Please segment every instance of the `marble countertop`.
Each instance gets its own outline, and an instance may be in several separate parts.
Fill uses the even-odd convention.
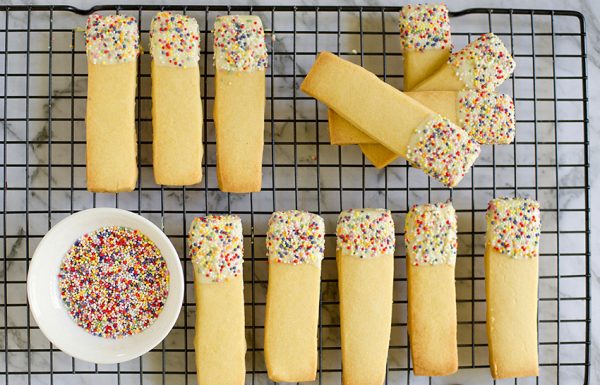
[[[600,171],[600,107],[600,88],[594,86],[600,83],[600,4],[595,0],[569,1],[551,0],[542,2],[533,0],[447,0],[446,3],[451,11],[474,7],[561,9],[570,9],[582,12],[587,20],[588,75],[590,159],[591,163],[590,175],[591,193],[591,276],[592,298],[599,298],[600,292],[600,261],[596,256],[600,254],[600,237],[595,236],[600,230],[600,221],[594,220],[595,213],[600,212],[600,179],[598,175]],[[592,325],[592,340],[590,384],[600,383],[600,322],[594,321]],[[297,1],[281,0],[279,1],[249,1],[254,5],[339,5],[339,1],[332,0],[311,2],[303,0]],[[74,382],[68,380],[68,376],[55,378],[56,383],[74,384],[83,381],[91,383],[114,383],[114,377],[100,377],[92,380],[90,376],[81,378]],[[86,8],[99,4],[114,4],[114,1],[66,0],[60,4],[69,4],[82,8]],[[147,1],[143,4],[222,4],[225,2],[213,1]],[[344,3],[356,5],[389,5],[393,3],[383,0],[353,0]],[[474,383],[476,380],[458,377],[454,377],[448,382],[442,379],[434,380],[436,384]],[[569,376],[566,368],[566,376],[559,379],[565,384],[581,384],[581,379],[578,375]],[[49,220],[45,217],[41,217],[39,226],[34,218],[30,219],[29,227],[43,230]],[[43,1],[15,1],[7,0],[2,4],[47,4]],[[71,360],[57,358],[54,364],[60,367],[64,364],[67,371]],[[592,306],[592,320],[600,320],[600,307]],[[149,376],[143,383],[161,383],[160,377]],[[247,5],[248,1],[238,0],[231,0],[226,3],[233,5]],[[16,364],[15,370],[27,371],[27,367],[25,361]],[[8,383],[27,383],[27,376],[12,380]],[[171,204],[176,205],[180,204],[176,197],[168,197],[167,205]],[[138,366],[121,366],[124,371],[130,370],[134,372],[140,368]],[[582,159],[575,154],[560,154],[567,159]],[[480,383],[489,383],[489,378],[484,370]],[[46,383],[44,378],[35,377],[32,383]],[[389,383],[406,383],[405,376],[397,381],[393,380]],[[163,223],[164,226],[181,226],[181,224]],[[176,367],[181,368],[181,363],[168,362]],[[0,370],[3,370],[5,364],[0,358]],[[393,2],[394,6],[406,3],[406,1]],[[539,115],[544,116],[543,108],[540,107]],[[558,90],[568,95],[568,89]],[[542,379],[541,383],[556,383],[551,380],[546,382]],[[0,375],[0,383],[4,383],[4,377]],[[310,154],[304,154],[310,163]],[[420,383],[411,376],[411,382]],[[193,322],[193,318],[188,314],[189,322]],[[77,369],[85,370],[85,364]],[[245,204],[242,199],[236,204]],[[86,84],[74,86],[83,88]],[[13,339],[19,339],[16,332]],[[41,94],[48,91],[40,89]],[[139,378],[134,376],[135,384]],[[565,142],[569,138],[561,137]],[[30,91],[35,95],[35,88]],[[498,154],[498,161],[503,158]],[[325,210],[334,208],[321,207]],[[182,383],[179,378],[175,383]],[[37,356],[32,359],[43,359]],[[123,204],[127,205],[127,197]],[[282,175],[280,181],[286,177]],[[15,356],[13,360],[20,360]],[[532,382],[522,381],[527,384]],[[160,371],[160,367],[154,369]]]

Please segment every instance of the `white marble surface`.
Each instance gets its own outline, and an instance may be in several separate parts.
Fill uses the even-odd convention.
[[[571,9],[582,11],[587,18],[590,134],[592,214],[598,211],[600,191],[598,183],[600,124],[600,91],[593,85],[600,81],[600,30],[600,4],[593,1],[489,1],[449,0],[448,7],[454,11],[471,7],[498,7]],[[29,210],[41,210],[25,223],[23,216],[9,217],[5,231],[17,237],[8,244],[10,262],[5,273],[9,280],[23,280],[26,268],[24,257],[32,252],[37,240],[26,246],[18,236],[43,234],[48,226],[68,213],[49,217],[42,212],[49,206],[47,193],[33,190],[28,203]],[[50,364],[48,352],[33,352],[28,363],[26,351],[9,353],[8,370],[26,372],[29,364],[34,370],[47,370],[51,364],[55,371],[67,371],[54,377],[54,383],[67,384],[85,383],[116,384],[116,375],[67,374],[70,370],[95,371],[95,366],[73,361],[59,352],[54,353]],[[54,119],[52,140],[70,139],[69,124],[60,122],[58,118],[70,116],[70,104],[59,99],[60,95],[70,95],[72,86],[76,95],[85,96],[85,78],[53,78],[53,94],[58,97],[49,109],[46,98],[30,101],[30,116],[47,117],[49,110]],[[140,383],[137,371],[157,371],[159,375],[148,374],[142,377],[144,383],[161,383],[162,365],[176,372],[193,366],[193,353],[185,354],[176,350],[168,352],[166,362],[162,362],[159,351],[120,366],[122,383]],[[470,190],[454,192],[454,204],[461,211],[463,252],[470,253],[472,241],[477,253],[481,253],[481,236],[471,238]],[[118,206],[137,210],[139,205],[145,215],[160,224],[159,191],[150,191],[138,198],[137,194],[121,194]],[[206,201],[203,191],[188,191],[185,200],[187,210],[198,213],[206,210],[225,210],[228,203],[224,194],[210,192]],[[407,202],[414,203],[427,199],[427,194],[390,192],[387,202],[380,193],[367,193],[368,205],[383,205],[385,201],[393,210],[406,210]],[[68,168],[53,167],[51,179],[45,167],[32,167],[29,178],[31,187],[46,187],[50,178],[54,186],[70,186]],[[35,330],[29,337],[24,330],[10,329],[7,340],[0,334],[1,348],[6,343],[12,349],[26,349],[28,339],[32,348],[47,349],[47,341]],[[256,195],[252,201],[253,209],[265,212],[296,206],[292,194],[278,193],[275,204],[270,192]],[[299,184],[314,189],[315,146],[299,146],[297,161],[308,166],[299,169]],[[560,289],[551,278],[541,282],[541,297],[564,296],[582,296],[581,278],[571,286],[568,279],[562,280]],[[478,384],[491,383],[487,369],[467,369],[454,376],[433,380],[437,384]],[[54,210],[82,209],[93,204],[90,193],[76,194],[74,208],[67,205],[69,191],[54,190],[50,203]],[[592,296],[596,297],[600,288],[600,263],[594,258],[600,250],[600,241],[594,237],[600,229],[592,217]],[[182,250],[183,221],[181,216],[167,214],[162,224],[178,249]],[[600,383],[600,356],[596,349],[600,337],[599,322],[594,322],[590,383]],[[583,318],[582,301],[562,301],[560,319]],[[470,255],[459,259],[457,270],[463,277],[482,276],[480,260],[472,268]],[[564,146],[558,153],[562,164],[581,162],[583,158],[579,147]],[[560,384],[582,384],[581,368],[561,367]],[[255,286],[257,300],[264,296],[265,263],[256,257],[254,278],[260,282]],[[560,362],[580,361],[582,353],[580,346],[561,345]],[[360,169],[348,167],[344,171],[343,187],[360,187],[362,183]],[[335,164],[338,160],[338,150],[322,144],[317,150],[321,164]],[[319,180],[320,188],[339,187],[337,168],[325,169]],[[581,189],[571,193],[566,189],[561,196],[561,208],[581,207]],[[175,190],[165,192],[165,210],[180,210],[184,194]],[[578,274],[582,272],[582,258],[565,259],[560,264],[561,274]],[[68,165],[72,161],[67,147],[53,144],[52,163]],[[561,325],[561,340],[582,340],[581,327],[565,323]],[[45,142],[49,132],[43,122],[30,122],[30,139]],[[339,199],[324,191],[321,196],[321,211],[332,213],[339,209]],[[559,174],[560,185],[579,184],[582,176],[567,166]],[[561,229],[581,229],[581,216],[561,212]],[[33,144],[29,150],[30,161],[48,162],[48,146]],[[560,104],[560,120],[581,115],[580,102]],[[406,368],[406,349],[393,349],[390,355],[390,368]],[[498,186],[508,188],[497,193],[511,194],[514,184],[511,167],[509,174],[500,172],[496,175]],[[276,172],[276,183],[279,188],[293,183],[293,169],[279,168]],[[540,305],[540,319],[556,319],[556,302],[543,300]],[[24,285],[9,286],[7,297],[9,303],[24,303]],[[173,331],[165,343],[166,348],[180,349],[185,338],[183,329]],[[277,165],[293,163],[293,152],[284,146],[278,146],[275,152]],[[304,209],[317,210],[314,191],[299,194],[298,205]],[[30,95],[48,95],[48,79],[32,79]],[[581,238],[563,237],[560,246],[562,252],[581,250]],[[26,312],[10,309],[8,323],[13,326],[24,326],[27,321]],[[580,69],[566,61],[558,60],[555,69],[563,76],[576,75]],[[387,174],[389,186],[403,187],[406,182],[400,167]],[[481,24],[461,18],[461,25],[452,24],[455,30],[468,31],[487,28],[487,22]],[[314,126],[298,124],[297,140],[315,140]],[[324,368],[339,369],[339,352],[324,351]],[[16,123],[6,129],[7,140],[24,140],[23,125]],[[552,103],[538,102],[536,113],[539,120],[552,119]],[[48,60],[42,55],[31,62],[31,72],[48,73]],[[557,85],[558,98],[578,97],[571,92],[579,87],[563,82]],[[555,162],[553,149],[540,146],[538,156],[540,165]],[[537,76],[551,75],[552,60],[539,59],[535,67]],[[8,198],[7,210],[24,210],[23,192]],[[275,126],[274,134],[277,141],[293,140],[289,126]],[[512,164],[514,155],[511,151],[496,150],[495,157],[496,164]],[[540,336],[547,341],[556,340],[555,326],[540,323]],[[556,362],[556,349],[551,346],[541,346],[541,362]],[[371,187],[381,186],[383,174],[369,171],[365,175],[365,184]],[[323,325],[338,323],[336,308],[330,306],[323,310]],[[466,300],[471,298],[470,280],[458,280],[458,296]],[[274,63],[275,73],[290,73],[288,56],[282,55]],[[250,203],[248,196],[238,196],[231,199],[232,210],[246,210]],[[339,344],[336,330],[324,328],[323,340],[327,347]],[[541,275],[556,275],[556,260],[549,257],[541,266]],[[349,190],[344,196],[343,208],[361,204],[360,193],[354,194]],[[517,104],[519,119],[529,119],[533,112],[532,103]],[[530,96],[531,84],[516,81],[515,95],[525,98]],[[477,170],[477,186],[490,185],[492,176],[482,168]],[[406,345],[404,327],[398,326],[392,338],[392,345]],[[486,349],[482,345],[473,353],[476,365],[487,365]],[[555,48],[558,52],[576,49],[577,40],[565,38]],[[275,42],[277,50],[290,52],[290,36],[279,36]],[[276,96],[290,95],[292,83],[284,81],[274,87]],[[8,116],[24,117],[24,103],[9,104]],[[354,149],[344,149],[344,162],[361,164],[360,158]],[[518,164],[531,164],[533,154],[524,147],[517,155]],[[556,230],[556,212],[544,215],[545,231]],[[192,383],[194,378],[172,375],[165,378],[166,384]],[[53,67],[55,73],[69,73],[70,63],[58,58]],[[556,208],[556,195],[541,189],[539,199]],[[557,373],[543,369],[540,384],[556,383]],[[519,125],[518,140],[530,141],[531,125]],[[549,234],[541,251],[550,255],[556,250],[556,242]],[[325,284],[323,300],[336,301],[335,285]],[[407,381],[406,372],[390,372],[390,383],[399,384]],[[538,97],[552,97],[554,91],[542,82],[537,85]],[[459,304],[459,319],[470,320],[471,304]],[[72,28],[84,19],[64,17],[54,22]],[[519,186],[530,184],[531,173],[520,169],[517,177]],[[460,343],[471,344],[470,323],[459,333]],[[255,233],[263,235],[267,214],[256,217]],[[427,180],[415,172],[410,174],[412,186],[427,186]],[[461,365],[471,365],[471,350],[469,346],[461,350]],[[315,115],[313,102],[297,108],[309,119]],[[64,36],[54,36],[53,41],[65,50],[70,50],[70,41]],[[278,119],[294,114],[287,105],[276,105]],[[539,123],[538,135],[553,135],[554,125]],[[485,344],[484,324],[476,325],[476,344]],[[252,4],[315,4],[311,2],[282,0],[275,2],[256,1]],[[493,153],[488,148],[478,161],[479,165],[491,165]],[[325,279],[334,279],[333,258],[325,262]],[[81,1],[66,2],[83,8],[112,1]],[[297,73],[304,74],[313,59],[298,59]],[[539,184],[554,183],[554,177],[540,168]],[[26,152],[16,148],[8,157],[24,163]],[[141,181],[145,187],[152,187],[151,169],[147,167]],[[96,205],[115,205],[114,197],[98,196]],[[484,208],[489,195],[474,196],[476,209]],[[339,373],[324,375],[323,384],[339,383]],[[390,5],[384,0],[361,1],[347,3],[362,5]],[[23,94],[24,84],[15,81],[8,89],[15,94]],[[473,309],[478,322],[483,319],[483,304],[480,300]],[[403,304],[395,309],[395,322],[405,322]],[[525,59],[521,59],[522,76],[531,75],[532,67]],[[193,324],[194,314],[191,306],[185,320],[181,317],[180,326]],[[16,172],[7,178],[17,186],[24,186],[23,178]],[[298,20],[298,29],[309,28],[313,20],[309,16]],[[84,187],[82,166],[74,176],[76,187]],[[8,383],[26,383],[31,379],[26,376],[11,376]],[[538,50],[550,50],[549,40],[541,39],[535,43]],[[482,279],[475,284],[476,299],[483,300]],[[528,42],[515,39],[515,51],[527,50]],[[32,383],[49,383],[49,376],[33,375]],[[357,41],[350,39],[341,45],[349,51],[356,49]],[[265,255],[260,237],[253,252],[257,256]],[[43,50],[48,41],[33,41],[32,50]],[[477,232],[483,229],[480,212],[472,225]],[[76,67],[78,73],[85,73],[85,61],[78,57]],[[83,100],[75,105],[75,116],[81,117],[84,105]],[[82,122],[75,125],[76,140],[82,140]],[[334,213],[326,216],[329,233],[333,231]],[[406,298],[403,283],[399,282],[397,300]],[[560,141],[573,140],[566,129],[560,133]],[[74,159],[83,166],[83,153],[77,149]],[[255,369],[265,370],[259,351]],[[149,152],[142,149],[142,163],[149,164]],[[261,307],[257,306],[255,321],[261,326]],[[209,187],[215,187],[214,174],[208,174],[207,178]],[[555,25],[556,29],[574,30],[571,24]],[[214,164],[214,149],[209,149],[206,159]],[[433,194],[432,199],[447,198],[446,191]],[[325,141],[327,137],[324,126],[319,130],[320,140]],[[367,61],[365,65],[376,71],[381,65]],[[321,49],[333,43],[324,39],[318,43]],[[378,21],[365,18],[365,26],[376,25]],[[23,36],[15,36],[14,45],[23,44]],[[419,384],[428,382],[411,376],[410,382]],[[319,1],[320,5],[337,5],[337,1]],[[77,36],[75,48],[82,49],[81,36]],[[403,215],[396,215],[397,226],[403,224]],[[309,49],[312,42],[305,47],[299,42],[296,50]],[[116,367],[100,367],[99,371],[114,371]],[[399,265],[397,277],[403,278],[403,267]],[[386,26],[391,31],[395,24],[391,18]],[[507,32],[499,22],[494,22],[494,27]],[[263,374],[257,378],[257,383],[265,383]],[[599,311],[593,311],[592,318],[598,320]],[[244,230],[251,231],[247,217]],[[188,348],[192,349],[191,338],[187,335]],[[279,17],[279,30],[286,23]],[[538,31],[549,27],[541,22]],[[150,139],[146,129],[141,138]],[[144,93],[150,88],[146,84],[141,86]],[[533,191],[519,191],[526,195],[533,195]],[[6,365],[0,358],[0,372]],[[175,2],[153,2],[144,3],[173,4]],[[264,186],[272,186],[268,176]],[[5,376],[0,374],[0,384],[5,382]],[[523,380],[518,383],[529,384],[535,381]],[[186,300],[193,305],[193,294]],[[229,4],[248,4],[237,0]],[[9,63],[13,71],[19,64]],[[506,84],[503,91],[513,92]],[[321,108],[318,116],[326,116]],[[188,214],[187,224],[194,214]],[[189,1],[176,4],[195,4]],[[147,112],[148,104],[141,108]]]

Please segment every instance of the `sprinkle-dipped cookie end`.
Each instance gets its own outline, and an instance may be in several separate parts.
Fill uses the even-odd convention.
[[[88,16],[85,34],[86,44],[86,53],[89,61],[94,64],[114,64],[130,62],[136,60],[140,52],[138,25],[134,17],[119,15],[112,15],[104,16],[96,14]]]
[[[486,238],[486,243],[496,251],[515,259],[532,258],[538,257],[539,253],[539,244],[541,229],[541,225],[540,206],[538,202],[530,199],[518,198],[496,198],[489,202],[486,216],[488,228]]]
[[[151,22],[150,35],[150,50],[153,60],[162,65],[187,68],[195,65],[199,60],[199,47],[200,43],[199,26],[194,18],[187,16],[164,11],[156,14]]]
[[[338,218],[336,231],[337,237],[337,250],[347,254],[361,258],[371,258],[379,256],[383,254],[393,254],[395,249],[395,236],[393,219],[389,210],[383,209],[378,209],[366,208],[364,209],[350,209],[341,212]]]
[[[242,273],[243,257],[243,240],[241,218],[231,215],[210,215],[203,217],[197,217],[192,223],[188,236],[189,256],[192,262],[197,278],[202,282],[224,282],[236,277]]]
[[[399,15],[399,27],[401,47],[405,50],[423,51],[429,49],[451,49],[451,43],[450,24],[448,14],[448,10],[444,3],[439,4],[430,4],[408,5],[403,6]]]
[[[305,264],[312,264],[316,266],[320,266],[324,252],[324,223],[322,218],[315,214],[297,210],[274,212],[270,217],[266,243],[269,262],[276,263],[282,263],[294,265]]]
[[[457,77],[461,79],[465,84],[465,89],[474,89],[484,91],[493,91],[513,73],[516,65],[514,60],[503,43],[500,38],[492,33],[488,33],[483,35],[460,50],[452,54],[449,60],[449,64],[453,66]]]
[[[456,213],[450,201],[443,203],[414,205],[407,214],[405,225],[405,242],[410,263],[415,266],[446,264],[455,266],[457,251],[457,222]]]
[[[215,65],[222,70],[240,72],[253,72],[266,69],[267,65],[268,57],[263,26],[260,18],[256,16],[246,15],[228,15],[219,17],[215,20],[214,29],[214,55]]]
[[[411,165],[422,170],[430,176],[449,187],[453,187],[458,184],[469,170],[479,155],[481,150],[480,145],[467,134],[467,132],[440,115],[433,115],[415,129],[409,140],[407,158]]]

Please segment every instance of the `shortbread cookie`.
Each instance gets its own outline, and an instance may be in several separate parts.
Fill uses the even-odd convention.
[[[317,367],[317,335],[318,325],[321,264],[324,251],[324,224],[321,216],[301,211],[291,210],[273,213],[270,219],[266,242],[269,265],[269,272],[265,321],[265,337],[264,344],[266,365],[269,378],[276,382],[299,382],[315,380]]]
[[[403,53],[404,83],[404,90],[409,91],[427,78],[448,61],[452,48],[448,10],[444,4],[422,4],[417,5],[406,5],[402,7],[399,17],[400,42]]]
[[[481,144],[509,144],[514,140],[515,132],[514,103],[509,95],[468,90],[466,91],[434,91],[412,92],[406,93],[428,106],[465,130],[473,140]],[[360,147],[367,158],[378,168],[385,167],[399,157],[381,144],[373,143],[372,138],[370,143],[361,143]],[[361,132],[333,112],[329,116],[334,118],[330,123],[330,131],[336,131],[335,136],[337,140],[346,141],[345,132],[336,132],[342,130],[351,130],[348,139],[353,139],[357,136],[353,133]]]
[[[330,143],[336,145],[365,144],[378,144],[378,142],[361,131],[339,115],[333,109],[328,109],[328,120],[330,139]],[[425,91],[421,92],[405,92],[406,95],[441,115],[458,124],[456,104],[456,92],[450,91]]]
[[[150,31],[150,50],[153,59],[151,64],[152,78],[152,115],[153,137],[153,166],[156,183],[164,185],[192,185],[200,182],[202,178],[202,159],[203,155],[202,132],[202,106],[200,93],[199,58],[199,26],[194,18],[168,12],[159,12],[152,20]]]
[[[459,182],[474,162],[480,151],[479,145],[471,139],[465,131],[406,95],[380,80],[373,74],[361,67],[344,60],[328,52],[321,52],[301,86],[304,92],[318,99],[360,130],[393,152],[404,157],[415,167],[451,187]]]
[[[539,204],[532,200],[517,198],[501,198],[490,201],[487,212],[487,224],[485,258],[485,272],[487,315],[487,327],[490,368],[492,376],[497,379],[538,375],[537,312],[538,290],[538,271],[539,241],[541,228]]]
[[[189,256],[194,267],[194,276],[196,303],[196,318],[194,342],[196,353],[197,384],[202,385],[224,384],[233,385],[243,385],[245,381],[245,355],[246,351],[242,265],[243,261],[243,240],[241,220],[235,216],[227,215],[225,216],[210,216],[196,218],[192,223],[188,237]]]
[[[344,385],[381,385],[385,378],[391,328],[395,236],[393,222],[389,211],[381,209],[360,209],[343,211],[338,218],[337,229],[337,246],[336,257],[338,269],[338,278],[340,309],[342,360],[342,381]]]
[[[267,54],[262,23],[259,17],[245,15],[219,16],[214,25],[215,100],[214,107],[214,120],[216,132],[217,162],[217,176],[220,189],[225,192],[244,193],[260,191],[262,182],[262,163],[264,140],[265,76],[267,64]]]
[[[137,67],[137,58],[139,54],[139,41],[138,26],[135,18],[121,15],[102,16],[98,15],[90,15],[87,21],[86,35],[86,48],[88,68],[88,88],[86,112],[86,160],[87,190],[94,192],[116,192],[131,191],[135,188],[137,180],[137,137],[135,123],[135,98]]]
[[[422,376],[442,376],[454,373],[458,370],[456,300],[455,277],[455,265],[457,250],[457,221],[455,211],[451,203],[413,205],[407,216],[405,226],[405,240],[407,256],[408,312],[408,327],[414,374]]]
[[[408,138],[420,124],[436,116],[434,112],[377,78],[374,74],[359,66],[348,61],[344,60],[333,54],[325,51],[318,55],[314,64],[301,85],[301,90],[325,104],[364,133],[394,152],[405,156],[407,152]]]
[[[515,68],[515,62],[500,39],[492,33],[481,35],[477,40],[470,43],[458,52],[453,53],[447,63],[441,66],[436,72],[414,87],[412,91],[446,90],[451,91],[455,90],[472,89],[482,91],[493,91],[506,79],[511,75]]]
[[[406,92],[407,95],[433,110],[464,129],[474,139],[481,144],[510,144],[514,140],[515,132],[514,100],[508,95],[494,92],[483,92],[471,90],[465,91],[428,91]],[[350,124],[333,111],[329,109],[329,127],[331,144],[345,145],[350,144],[375,144],[378,143]]]

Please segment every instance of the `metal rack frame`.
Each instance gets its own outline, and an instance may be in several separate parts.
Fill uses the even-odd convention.
[[[476,27],[468,31],[453,31],[453,36],[466,41],[492,29],[507,42],[519,66],[531,67],[531,73],[517,73],[506,83],[517,104],[518,130],[532,135],[518,138],[509,148],[513,161],[503,161],[503,149],[489,147],[487,160],[478,161],[471,172],[453,191],[416,174],[401,160],[382,171],[375,170],[354,149],[330,147],[326,135],[326,114],[322,106],[296,89],[305,74],[304,59],[312,59],[323,46],[368,67],[371,59],[381,61],[375,72],[389,83],[400,85],[403,73],[395,66],[402,54],[389,46],[397,31],[389,27],[401,7],[181,6],[128,5],[95,7],[86,10],[68,6],[0,6],[0,78],[2,137],[2,239],[0,326],[0,376],[5,383],[41,381],[60,384],[72,376],[110,376],[114,383],[194,383],[193,323],[187,320],[194,312],[193,296],[186,295],[180,319],[168,339],[145,356],[155,357],[149,365],[143,356],[131,364],[99,366],[68,359],[72,366],[64,368],[65,357],[42,338],[29,313],[25,293],[26,274],[30,256],[46,230],[63,217],[81,209],[96,206],[112,206],[130,209],[159,223],[177,247],[183,263],[188,293],[193,282],[184,240],[191,217],[213,212],[230,212],[242,216],[246,238],[247,360],[247,383],[268,383],[262,357],[260,313],[264,304],[264,225],[270,213],[287,205],[320,213],[330,222],[350,203],[366,205],[378,202],[392,210],[399,224],[410,206],[423,200],[455,199],[459,216],[459,254],[457,284],[466,286],[458,299],[458,307],[471,316],[459,320],[460,374],[478,373],[488,367],[483,318],[478,317],[484,305],[481,238],[484,230],[479,220],[485,210],[483,197],[524,194],[541,200],[546,225],[542,233],[553,249],[541,251],[542,261],[553,268],[552,273],[540,273],[540,303],[553,317],[540,318],[541,337],[547,328],[551,339],[540,339],[541,373],[535,383],[566,383],[566,376],[577,376],[587,385],[590,360],[590,270],[587,79],[585,22],[582,14],[571,11],[475,8],[451,13],[453,23],[469,17]],[[203,183],[192,187],[174,188],[154,185],[151,175],[151,163],[140,157],[138,187],[134,193],[113,195],[87,193],[83,178],[85,167],[80,150],[85,144],[80,108],[86,97],[77,84],[85,79],[85,49],[77,29],[84,19],[75,17],[96,12],[122,12],[138,17],[141,35],[146,37],[149,25],[144,20],[160,9],[190,13],[198,19],[201,30],[201,88],[204,106],[205,154],[215,151],[210,134],[212,111],[210,20],[214,15],[235,12],[260,14],[265,20],[265,30],[275,35],[270,48],[270,68],[267,74],[267,105],[264,173],[271,177],[261,193],[238,196],[220,193],[214,179],[215,162],[207,156]],[[318,384],[340,383],[339,340],[334,339],[340,321],[325,315],[325,310],[337,306],[336,275],[324,274],[321,305]],[[412,376],[405,317],[394,317],[387,384],[433,382]],[[151,142],[147,133],[151,118],[146,105],[151,97],[142,83],[150,77],[148,62],[138,64],[137,121],[140,154],[147,154]],[[394,313],[406,306],[404,251],[398,242]],[[576,105],[580,114],[574,117],[561,118],[561,103]],[[556,31],[556,19],[574,19],[573,31]],[[563,53],[554,48],[573,39],[577,52]],[[570,61],[580,74],[564,74],[560,60]],[[565,97],[557,95],[567,81],[578,95]],[[551,61],[551,74],[540,73],[535,61]],[[31,94],[32,83],[47,85],[47,94]],[[530,52],[515,51],[517,40],[529,41]],[[335,257],[328,251],[323,267],[335,270]],[[290,84],[290,95],[279,96],[276,84]],[[66,73],[54,62],[58,56],[68,57]],[[170,354],[184,357],[183,366],[167,362]],[[532,94],[520,94],[522,82],[532,82]],[[573,319],[567,315],[573,306],[586,310]],[[45,116],[34,115],[36,103],[44,103]],[[580,251],[563,251],[572,241],[582,246]],[[32,64],[45,63],[45,73],[32,71]],[[522,155],[532,155],[531,163],[515,164]],[[540,106],[550,104],[553,114],[545,117]],[[24,68],[14,68],[12,58],[24,59]],[[47,39],[48,49],[38,47],[38,36]],[[564,126],[576,139],[562,140]],[[58,47],[57,39],[70,40],[68,48]],[[358,49],[349,49],[345,39],[354,39]],[[573,161],[564,151],[573,149],[577,155]],[[304,158],[305,146],[317,154]],[[184,344],[172,347],[171,336]],[[540,153],[548,155],[550,162],[541,162]],[[336,236],[328,231],[328,246]],[[62,20],[73,20],[75,24],[64,26]],[[292,26],[282,30],[282,19]],[[18,114],[13,106],[25,104]],[[176,227],[170,223],[173,218],[180,218]],[[401,241],[403,234],[398,224],[397,235]],[[572,228],[572,221],[580,221],[580,227]],[[497,180],[497,174],[513,181]],[[380,37],[375,49],[371,40]],[[55,160],[65,155],[69,162]],[[563,172],[573,172],[566,180]],[[514,383],[532,383],[515,379]]]

